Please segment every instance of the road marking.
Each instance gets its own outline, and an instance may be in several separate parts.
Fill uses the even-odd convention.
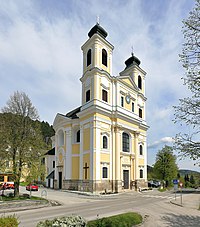
[[[152,195],[142,195],[142,197],[149,198],[157,198],[168,199],[172,199],[175,197],[171,196],[166,196]]]

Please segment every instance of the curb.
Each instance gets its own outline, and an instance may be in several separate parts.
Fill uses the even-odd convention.
[[[183,205],[182,205],[171,200],[170,199],[170,203],[177,206],[183,207]]]
[[[19,203],[19,206],[12,207],[12,204],[11,207],[3,209],[5,208],[1,207],[3,208],[0,208],[0,214],[10,213],[11,212],[20,211],[29,210],[42,208],[47,207],[60,206],[64,205],[56,201],[50,200],[48,200],[47,203],[43,203],[43,204],[41,203],[37,205],[33,203],[31,203],[27,206],[26,204],[24,207],[21,201],[21,205],[22,205],[21,207]]]

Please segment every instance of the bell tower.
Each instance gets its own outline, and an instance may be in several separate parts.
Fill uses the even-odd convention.
[[[114,46],[107,41],[106,38],[108,34],[98,23],[92,27],[88,34],[89,39],[85,42],[81,48],[83,52],[83,74],[81,78],[82,86],[82,104],[83,110],[86,104],[88,108],[89,102],[91,105],[95,105],[94,100],[99,100],[101,95],[98,92],[99,79],[101,75],[106,74],[110,78],[112,74],[112,55]]]
[[[106,39],[106,38],[108,34],[98,23],[93,27],[92,27],[88,34],[89,38],[81,48],[83,52],[83,74],[95,67],[96,67],[109,73],[110,74],[112,74],[112,52],[114,48],[112,44],[109,43]]]

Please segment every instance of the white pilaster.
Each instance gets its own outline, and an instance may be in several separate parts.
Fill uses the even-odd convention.
[[[100,180],[101,179],[100,172],[101,172],[100,169],[101,168],[100,163],[100,159],[101,143],[101,131],[99,127],[98,128],[98,123],[96,123],[96,180]]]
[[[138,160],[139,157],[137,156],[139,155],[138,152],[138,139],[139,133],[136,132],[135,135],[135,179],[136,181],[139,177],[139,173]]]
[[[64,161],[64,167],[65,179],[71,179],[72,173],[72,132],[70,127],[66,129],[66,153]]]
[[[120,176],[121,169],[120,156],[120,133],[119,128],[116,127],[115,129],[116,141],[115,140],[116,144],[116,148],[115,146],[116,152],[116,154],[115,161],[116,159],[115,164],[115,168],[116,180],[120,180],[121,177]]]
[[[83,125],[80,125],[80,161],[79,168],[80,166],[79,175],[79,179],[82,180],[83,180]]]
[[[58,156],[57,152],[58,148],[58,136],[56,132],[55,137],[56,137],[55,140],[55,180],[58,180],[58,167],[57,169],[58,163]]]

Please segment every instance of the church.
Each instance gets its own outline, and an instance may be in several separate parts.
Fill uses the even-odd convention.
[[[62,189],[102,193],[113,193],[120,192],[124,190],[137,190],[147,186],[147,149],[146,134],[148,127],[146,121],[146,108],[145,83],[146,73],[140,66],[140,60],[132,54],[125,62],[125,68],[116,76],[112,75],[112,56],[114,47],[106,38],[108,34],[98,23],[89,31],[87,40],[81,47],[83,54],[83,73],[80,79],[82,86],[82,105],[67,113],[62,114],[58,113],[55,118],[53,124],[55,135],[52,139],[55,151],[54,175],[53,186],[56,189]]]

